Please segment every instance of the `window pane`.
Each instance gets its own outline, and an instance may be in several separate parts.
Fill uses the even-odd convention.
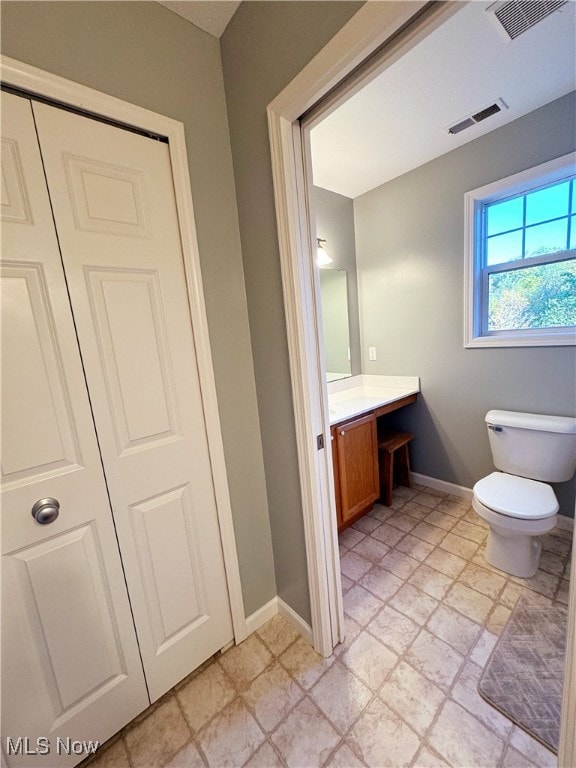
[[[526,224],[533,224],[568,214],[569,182],[564,182],[547,188],[531,193],[526,196]]]
[[[571,183],[572,187],[572,200],[571,211],[572,213],[576,213],[576,185],[573,179]]]
[[[518,228],[523,227],[523,198],[519,197],[504,202],[491,204],[486,207],[487,223],[487,235],[492,235]]]
[[[489,298],[488,303],[488,331],[531,329],[576,326],[576,259],[566,261],[490,274],[488,281]]]
[[[486,262],[489,266],[522,258],[522,231],[499,235],[487,239],[486,248]]]
[[[576,217],[574,214],[571,218],[571,225],[570,246],[569,244],[570,249],[576,249]]]
[[[525,242],[525,257],[539,255],[567,249],[567,227],[568,217],[557,221],[531,227],[526,229]]]

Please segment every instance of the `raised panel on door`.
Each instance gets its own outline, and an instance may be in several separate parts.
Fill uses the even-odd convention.
[[[229,602],[181,248],[168,147],[163,143],[43,105],[34,105],[34,110],[93,407],[149,690],[154,700],[233,638]]]
[[[83,755],[56,753],[57,739],[106,740],[149,704],[84,377],[29,101],[11,94],[2,94],[2,259],[0,273],[2,396],[2,741],[8,765],[69,766],[81,761]],[[49,755],[9,754],[8,737],[15,746],[19,736],[27,737],[32,750],[38,737],[49,737],[52,750]],[[41,525],[30,514],[35,501],[50,497],[60,501],[59,515],[52,523]]]

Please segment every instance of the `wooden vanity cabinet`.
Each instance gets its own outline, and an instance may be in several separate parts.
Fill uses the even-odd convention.
[[[378,450],[377,437],[376,414],[370,413],[361,417],[333,426],[331,430],[338,530],[343,530],[370,509],[379,496]]]

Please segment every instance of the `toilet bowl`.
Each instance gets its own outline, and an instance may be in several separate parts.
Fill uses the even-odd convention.
[[[569,480],[576,470],[576,419],[572,417],[553,416],[495,410],[485,414],[494,466],[498,469],[474,484],[472,506],[475,511],[490,526],[485,554],[487,562],[502,571],[521,578],[529,578],[537,572],[541,548],[538,537],[552,530],[556,525],[559,507],[558,502],[549,482],[563,482]]]
[[[485,554],[487,562],[502,571],[523,578],[528,578],[536,574],[541,550],[541,543],[537,537],[549,532],[555,527],[558,515],[558,503],[552,488],[544,483],[496,471],[474,485],[472,505],[474,510],[489,525],[489,531]]]

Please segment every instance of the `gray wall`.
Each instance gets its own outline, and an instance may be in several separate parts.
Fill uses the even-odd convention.
[[[314,211],[316,218],[316,228],[317,236],[327,240],[326,249],[333,261],[333,268],[346,270],[348,277],[348,296],[351,360],[351,373],[355,375],[361,373],[361,358],[357,274],[356,261],[353,200],[325,189],[314,186],[312,194]]]
[[[240,228],[266,475],[278,593],[303,619],[310,620],[309,597],[288,355],[266,115],[266,107],[363,4],[358,2],[252,2],[244,0],[220,40],[232,146]]]
[[[154,2],[2,2],[2,52],[9,56],[182,121],[185,127],[208,319],[246,613],[251,614],[276,594],[275,578],[244,283],[219,41]]]
[[[363,373],[421,376],[421,402],[396,417],[416,436],[413,442],[413,468],[417,472],[468,487],[493,469],[484,420],[485,413],[492,408],[574,416],[576,405],[576,360],[574,347],[464,349],[463,342],[464,193],[468,191],[572,151],[576,145],[575,97],[573,93],[357,198],[354,202],[360,296],[363,354],[369,346],[377,346],[378,361],[363,360]],[[574,516],[574,482],[555,485],[564,515]]]

